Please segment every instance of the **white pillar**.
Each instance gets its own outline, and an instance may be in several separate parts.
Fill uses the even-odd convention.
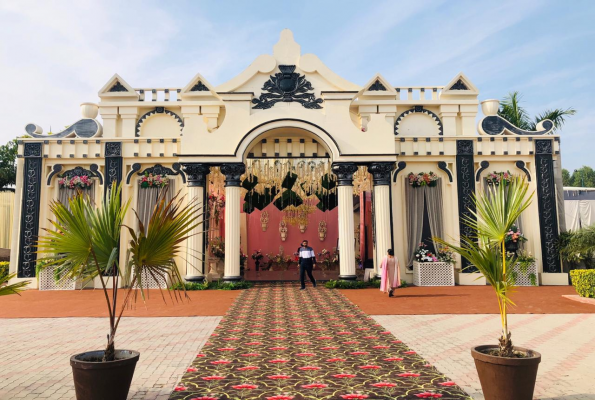
[[[344,280],[355,280],[356,278],[354,242],[355,244],[354,231],[353,198],[353,175],[357,170],[357,165],[354,163],[333,163],[332,170],[337,176],[338,190],[337,188],[338,198],[338,208],[339,250],[340,270],[339,279]]]
[[[386,254],[388,249],[392,248],[391,237],[391,224],[389,187],[390,183],[391,173],[395,163],[373,163],[368,167],[368,171],[373,175],[374,189],[374,218],[377,259],[374,265],[374,273],[378,276],[379,263]]]
[[[225,176],[225,194],[226,198],[225,211],[225,254],[224,281],[234,281],[241,280],[240,269],[240,177],[245,171],[245,165],[241,163],[233,164],[221,164],[221,171]]]
[[[185,281],[200,282],[204,280],[205,272],[205,263],[207,251],[205,247],[205,224],[206,218],[205,196],[206,176],[209,172],[210,168],[207,164],[191,163],[184,163],[184,170],[187,174],[189,201],[194,201],[197,206],[197,213],[201,215],[202,223],[193,229],[190,237],[187,242],[187,247],[188,253],[186,257],[186,272]]]

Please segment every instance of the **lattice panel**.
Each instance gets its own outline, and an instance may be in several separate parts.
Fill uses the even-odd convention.
[[[54,266],[44,268],[39,275],[39,290],[74,290],[82,288],[82,282],[78,281],[74,279],[65,278],[61,278],[58,280],[55,279],[54,270]]]
[[[449,263],[441,262],[432,262],[422,263],[414,262],[413,271],[414,277],[413,282],[415,286],[455,286],[454,269],[454,265]]]
[[[535,262],[528,264],[527,268],[526,273],[523,273],[520,268],[520,263],[515,263],[511,270],[516,274],[516,286],[533,286],[531,276],[532,274],[534,278],[533,281],[535,282],[535,286],[538,286],[538,275],[537,266]]]
[[[142,282],[143,288],[154,289],[167,289],[168,286],[167,279],[159,275],[155,275],[155,279],[148,271],[144,270],[142,272]]]

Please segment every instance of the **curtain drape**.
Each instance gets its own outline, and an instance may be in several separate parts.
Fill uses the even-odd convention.
[[[139,182],[137,206],[137,213],[146,231],[151,215],[159,197],[161,191],[165,190],[165,201],[167,202],[171,200],[175,191],[175,179],[170,179],[168,185],[163,188],[152,187],[146,188],[140,187],[140,180]]]
[[[438,179],[435,187],[429,187],[425,186],[423,187],[424,191],[429,223],[432,237],[444,238],[443,233],[443,202],[442,183],[442,179]],[[432,240],[435,250],[437,251],[439,247],[437,243],[433,240]],[[416,190],[422,189],[420,187]]]
[[[422,238],[424,201],[424,195],[425,191],[421,188],[413,188],[405,179],[405,192],[407,212],[406,218],[407,228],[407,266],[412,265],[414,260],[414,254]]]
[[[7,249],[11,247],[11,238],[13,222],[13,218],[15,195],[14,191],[0,191],[0,248],[5,248]]]
[[[69,199],[77,195],[78,191],[77,189],[64,188],[60,188],[58,195],[58,201],[64,205],[70,211]],[[89,189],[79,189],[83,194],[84,196],[88,196],[93,206],[95,205],[95,188],[98,182],[94,182]]]

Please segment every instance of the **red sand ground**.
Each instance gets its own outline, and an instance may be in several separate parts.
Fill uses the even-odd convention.
[[[390,298],[376,289],[341,290],[342,293],[365,312],[372,315],[486,314],[499,312],[493,290],[487,286],[456,286],[454,287],[411,287],[395,290],[395,298]],[[19,296],[15,295],[0,297],[0,318],[67,317],[101,317],[106,316],[105,298],[100,290],[66,291],[49,291],[27,290]],[[191,301],[172,302],[165,291],[167,303],[164,303],[158,290],[151,290],[146,308],[140,299],[135,306],[125,312],[125,316],[142,317],[185,316],[219,316],[224,314],[239,294],[239,291],[219,291],[213,290],[188,292]],[[510,309],[510,313],[558,314],[595,313],[595,305],[582,303],[563,297],[563,295],[576,295],[572,286],[546,286],[544,287],[519,287],[513,297],[518,306]]]
[[[18,295],[0,296],[0,318],[68,317],[102,317],[107,316],[107,309],[103,290],[49,291],[27,290]],[[190,301],[184,300],[175,301],[170,298],[168,290],[163,292],[166,302],[161,298],[160,290],[149,290],[146,308],[140,297],[131,308],[126,310],[124,315],[135,317],[196,316],[223,316],[239,294],[239,291],[220,291],[216,290],[200,291],[188,291]],[[123,300],[125,291],[120,291],[119,296]]]
[[[369,315],[405,315],[454,314],[485,314],[498,313],[498,306],[493,289],[488,286],[456,286],[454,287],[409,287],[395,290],[395,298],[390,298],[376,289],[342,290],[340,291]],[[595,305],[577,302],[563,297],[563,295],[576,295],[575,289],[571,286],[544,286],[540,287],[519,287],[512,297],[517,306],[508,308],[510,313],[521,314],[560,314],[595,313]]]

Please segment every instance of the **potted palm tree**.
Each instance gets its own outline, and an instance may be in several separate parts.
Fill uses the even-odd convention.
[[[514,177],[505,191],[505,185],[499,185],[494,196],[474,196],[473,200],[476,211],[472,211],[472,217],[464,218],[464,222],[474,233],[472,237],[461,236],[460,245],[451,244],[439,238],[434,238],[437,242],[446,245],[466,259],[482,273],[495,292],[499,307],[502,330],[498,345],[483,345],[472,347],[471,352],[475,362],[484,395],[486,400],[532,400],[537,372],[541,357],[539,353],[529,349],[513,346],[508,326],[507,309],[514,304],[510,296],[515,287],[514,256],[506,251],[505,243],[506,235],[524,210],[530,205],[533,194],[527,196],[528,186],[524,178]]]
[[[140,296],[144,302],[147,286],[147,277],[168,279],[175,285],[181,283],[182,279],[174,260],[181,252],[180,244],[187,239],[200,220],[195,201],[186,202],[179,194],[168,202],[161,195],[154,208],[146,230],[137,215],[139,230],[127,227],[131,236],[125,265],[119,265],[118,260],[121,231],[130,200],[121,205],[121,187],[114,184],[105,199],[97,208],[92,205],[87,197],[79,194],[69,200],[69,208],[56,200],[49,206],[56,221],[51,221],[52,226],[38,241],[38,253],[43,254],[43,267],[52,266],[60,269],[60,275],[65,279],[97,279],[101,282],[109,318],[109,330],[105,349],[90,351],[74,355],[70,360],[73,371],[76,395],[78,400],[126,399],[139,355],[138,351],[117,349],[115,345],[116,334],[121,318],[128,306]],[[113,289],[107,289],[107,282],[110,278]],[[173,298],[177,300],[181,294],[174,292]],[[119,294],[124,291],[123,299]]]

